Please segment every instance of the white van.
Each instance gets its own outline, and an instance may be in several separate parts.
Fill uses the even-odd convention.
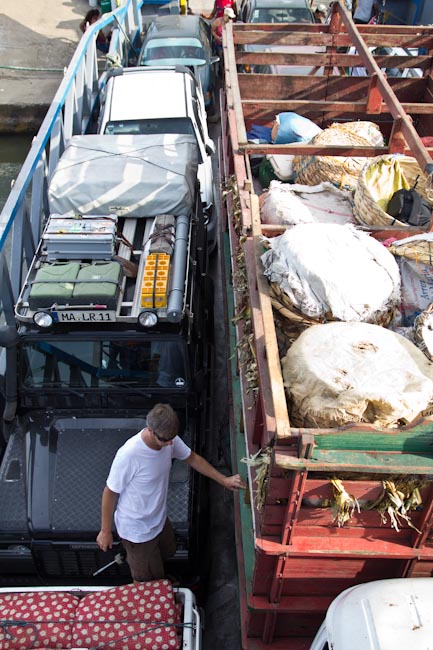
[[[110,135],[177,134],[187,134],[194,135],[198,144],[200,156],[198,174],[201,196],[208,223],[208,238],[211,249],[216,239],[216,220],[213,214],[216,203],[214,182],[211,157],[215,150],[215,146],[208,133],[205,106],[201,85],[189,68],[178,66],[169,68],[142,67],[128,68],[115,68],[110,71],[101,101],[101,107],[97,133]]]
[[[355,586],[344,591],[336,597],[329,607],[325,618],[309,650],[433,650],[433,578],[398,578],[372,582]]]

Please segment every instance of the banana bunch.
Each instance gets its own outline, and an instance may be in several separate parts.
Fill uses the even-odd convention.
[[[420,491],[422,484],[409,478],[410,479],[402,479],[399,481],[387,480],[382,481],[384,493],[377,509],[381,517],[382,523],[386,524],[388,516],[392,527],[399,533],[402,522],[406,522],[408,525],[419,533],[421,532],[412,524],[409,512],[418,508],[422,503]]]
[[[268,479],[272,450],[271,446],[266,448],[258,450],[259,451],[247,458],[242,458],[241,461],[254,468],[255,472],[254,482],[256,483],[257,487],[255,491],[255,505],[259,511],[262,509],[266,498],[266,487]]]
[[[339,479],[333,478],[331,482],[333,489],[333,495],[332,508],[334,515],[333,523],[336,523],[338,527],[342,527],[351,520],[355,509],[359,514],[360,510],[360,506],[356,498],[348,493],[344,487],[343,482]]]

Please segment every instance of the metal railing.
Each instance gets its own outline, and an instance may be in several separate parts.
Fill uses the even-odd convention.
[[[48,185],[60,157],[72,136],[86,132],[97,104],[99,95],[106,82],[106,71],[99,75],[96,41],[99,31],[105,27],[113,27],[108,56],[117,58],[122,65],[127,65],[129,57],[140,35],[142,27],[141,10],[144,0],[125,0],[124,4],[110,13],[104,14],[98,22],[89,26],[80,41],[40,128],[0,215],[0,286],[1,322],[11,325],[15,322],[14,309],[22,284],[35,253],[45,221],[48,217]]]

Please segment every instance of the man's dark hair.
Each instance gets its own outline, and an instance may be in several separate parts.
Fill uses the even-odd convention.
[[[179,420],[177,414],[169,404],[156,404],[147,415],[147,425],[154,431],[163,437],[168,439],[176,436],[179,431]]]

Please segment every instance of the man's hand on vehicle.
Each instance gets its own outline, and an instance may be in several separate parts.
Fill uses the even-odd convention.
[[[225,477],[224,482],[224,487],[231,490],[235,491],[239,489],[246,489],[246,484],[238,473],[236,475]]]
[[[113,536],[111,531],[107,531],[101,530],[98,535],[96,539],[98,545],[101,550],[105,552],[108,550],[112,548],[113,540]]]

